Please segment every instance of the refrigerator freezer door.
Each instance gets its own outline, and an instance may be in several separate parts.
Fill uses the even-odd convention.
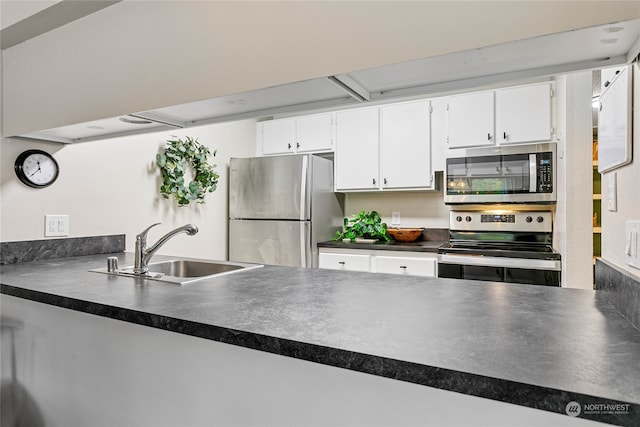
[[[312,260],[310,237],[311,222],[305,221],[240,220],[230,219],[229,224],[229,260],[233,261],[285,266],[306,267],[312,267]]]
[[[230,162],[229,185],[229,218],[256,219],[275,219],[310,220],[310,195],[308,190],[309,158],[306,154],[294,156],[274,156],[250,158],[232,158]]]

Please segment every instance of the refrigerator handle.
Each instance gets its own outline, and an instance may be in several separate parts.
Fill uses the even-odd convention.
[[[310,259],[309,260],[310,254],[310,245],[308,241],[309,232],[309,228],[310,224],[308,222],[304,222],[302,227],[300,227],[300,252],[301,266],[305,268],[310,267],[309,263]]]
[[[307,209],[306,202],[307,190],[308,160],[309,160],[308,156],[303,156],[302,161],[302,169],[301,173],[302,175],[300,191],[300,220],[307,220],[307,214],[306,216]]]

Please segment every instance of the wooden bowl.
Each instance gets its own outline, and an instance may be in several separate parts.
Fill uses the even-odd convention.
[[[395,240],[401,242],[411,242],[417,240],[421,236],[424,229],[422,228],[387,228],[387,233]]]

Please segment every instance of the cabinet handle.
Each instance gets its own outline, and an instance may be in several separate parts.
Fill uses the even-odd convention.
[[[376,183],[376,179],[374,177],[372,180],[373,185],[377,184]]]
[[[491,134],[490,133],[486,134],[488,135],[488,140],[491,141]]]
[[[288,149],[291,149],[292,147],[290,143],[286,144],[288,145]]]
[[[339,261],[338,264],[343,265],[347,264],[346,263],[345,261]]]
[[[387,179],[385,178],[384,177],[383,182],[386,186],[387,182]]]
[[[407,266],[403,265],[401,265],[400,268],[403,269],[407,269]]]
[[[503,139],[506,140],[507,140],[507,135],[505,131],[503,134]]]
[[[296,143],[296,148],[300,148],[300,143]]]

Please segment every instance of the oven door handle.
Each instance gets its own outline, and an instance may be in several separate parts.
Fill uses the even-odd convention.
[[[438,254],[438,262],[444,264],[470,265],[479,266],[502,267],[541,270],[561,271],[561,261],[557,260],[528,259],[524,258],[491,257],[480,255],[460,255]]]

